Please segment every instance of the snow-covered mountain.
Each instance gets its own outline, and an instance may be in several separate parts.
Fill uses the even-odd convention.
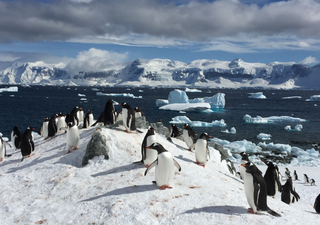
[[[224,61],[203,59],[193,61],[187,64],[179,61],[172,61],[168,59],[153,59],[149,60],[141,59],[137,59],[125,65],[120,65],[116,68],[109,69],[107,68],[101,71],[89,72],[77,72],[69,73],[62,64],[55,65],[38,62],[20,64],[15,62],[10,68],[0,71],[0,84],[25,85],[68,85],[101,86],[163,86],[182,87],[193,86],[211,88],[266,88],[289,89],[297,88],[306,89],[319,89],[320,85],[320,64],[311,67],[307,65],[290,62],[285,63],[273,62],[268,64],[260,63],[248,63],[238,59],[231,61]]]

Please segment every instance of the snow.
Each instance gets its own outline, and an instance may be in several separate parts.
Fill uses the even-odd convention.
[[[261,133],[257,135],[257,138],[261,140],[271,140],[271,135],[269,134]]]
[[[262,92],[259,92],[255,93],[247,93],[250,94],[249,98],[262,99],[266,99],[266,96],[262,94],[264,93]]]
[[[177,111],[201,111],[206,110],[211,108],[211,107],[209,103],[184,103],[186,104],[181,103],[178,103],[174,104],[170,104],[162,106],[158,109],[168,110]]]
[[[211,123],[207,122],[197,121],[192,121],[186,116],[177,116],[171,119],[173,120],[168,123],[179,124],[184,124],[188,123],[191,127],[209,127],[218,126],[222,127],[227,126],[227,125],[223,119],[219,120],[212,121]]]
[[[5,88],[0,88],[0,93],[5,92],[18,92],[18,87],[16,86],[11,86],[13,87]]]
[[[297,118],[288,116],[279,116],[263,117],[259,116],[255,117],[251,117],[250,115],[246,114],[243,119],[246,123],[265,123],[282,122],[306,122],[306,120],[301,118]]]
[[[268,207],[281,214],[281,218],[276,218],[263,211],[256,215],[247,212],[248,205],[244,192],[242,181],[229,173],[225,161],[220,162],[216,149],[209,147],[211,157],[204,168],[194,163],[196,158],[192,152],[187,151],[187,147],[183,141],[173,138],[173,143],[168,142],[163,136],[157,134],[157,139],[175,158],[182,168],[181,172],[175,171],[172,189],[161,190],[151,182],[155,179],[153,169],[144,177],[146,168],[142,165],[132,163],[141,159],[140,150],[142,141],[146,130],[142,129],[143,133],[127,133],[121,128],[115,129],[102,128],[102,133],[107,139],[106,143],[110,149],[110,160],[105,160],[101,157],[94,157],[86,167],[81,167],[81,162],[88,142],[95,128],[80,131],[80,148],[66,155],[65,133],[50,140],[45,140],[35,133],[35,156],[28,158],[21,162],[21,154],[8,147],[7,152],[13,155],[1,163],[0,172],[1,188],[0,203],[0,221],[4,224],[102,224],[106,223],[111,224],[213,224],[243,224],[306,224],[318,224],[319,218],[312,206],[319,192],[318,186],[311,186],[300,181],[293,181],[297,193],[302,197],[297,203],[290,205],[283,203],[277,195],[275,199],[268,197]],[[320,178],[319,171],[309,167],[295,167],[288,165],[291,171],[296,170],[301,181],[304,173],[317,182]],[[258,165],[262,172],[266,171],[266,166]],[[284,167],[280,166],[280,172],[284,175]],[[240,166],[236,164],[237,171]]]

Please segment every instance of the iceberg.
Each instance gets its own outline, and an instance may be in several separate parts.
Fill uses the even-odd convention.
[[[105,96],[120,97],[129,97],[134,98],[135,96],[133,94],[129,93],[108,93],[96,92],[96,95],[99,96]]]
[[[301,131],[303,127],[301,124],[297,124],[293,130],[290,125],[286,126],[284,129],[288,131]]]
[[[85,97],[87,95],[83,94],[80,94],[79,92],[78,96],[81,97]]]
[[[209,103],[184,103],[186,104],[181,103],[177,103],[175,104],[168,104],[160,107],[159,109],[167,110],[178,111],[202,111],[210,109],[211,107]]]
[[[223,133],[225,133],[236,134],[236,130],[235,127],[232,127],[230,130],[230,132],[228,129],[220,131]]]
[[[201,102],[208,103],[210,104],[211,108],[224,108],[225,106],[225,94],[223,93],[217,93],[217,94],[211,97],[197,98],[194,99],[189,101],[191,103],[197,103]]]
[[[320,101],[320,95],[314,95],[310,97],[310,99],[305,100],[307,101]]]
[[[13,87],[5,88],[0,88],[0,93],[5,92],[18,92],[18,87],[16,86],[11,86]]]
[[[271,140],[271,135],[270,134],[260,133],[261,134],[257,135],[257,138],[261,140]]]
[[[203,92],[201,90],[195,89],[191,89],[187,88],[186,87],[185,92]]]
[[[283,97],[280,99],[301,99],[301,96],[290,96],[288,97]]]
[[[266,96],[262,94],[264,93],[262,92],[259,92],[255,93],[247,93],[250,94],[249,98],[262,99],[266,99]]]
[[[189,103],[189,99],[186,93],[186,92],[179,90],[175,89],[177,90],[174,90],[169,93],[168,100],[169,104],[178,103]]]
[[[218,126],[222,127],[227,126],[227,125],[223,119],[219,120],[221,121],[216,120],[211,122],[212,123],[207,122],[197,121],[192,121],[186,116],[177,116],[171,119],[173,120],[168,123],[179,124],[183,124],[187,123],[192,127],[209,127]]]
[[[282,122],[306,122],[306,120],[304,119],[287,116],[279,116],[263,117],[259,116],[255,117],[251,117],[250,115],[246,114],[243,119],[246,123],[265,123]]]
[[[161,106],[169,104],[168,100],[162,99],[156,99],[156,105],[157,107],[161,107]]]

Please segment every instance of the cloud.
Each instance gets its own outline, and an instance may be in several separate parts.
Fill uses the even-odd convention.
[[[315,57],[309,56],[305,58],[305,59],[298,63],[303,64],[316,64],[318,62]]]
[[[295,35],[301,38],[318,38],[320,34],[319,26],[320,22],[320,2],[315,0],[299,0],[272,2],[261,6],[256,4],[245,4],[235,0],[224,1],[220,0],[211,2],[203,1],[194,1],[178,4],[172,1],[142,0],[124,0],[120,1],[108,0],[74,0],[70,1],[58,0],[45,3],[34,0],[24,1],[23,0],[0,2],[0,41],[4,43],[15,41],[61,41],[108,35],[118,37],[129,37],[133,35],[147,35],[151,37],[179,39],[184,41],[205,42],[217,38],[228,36],[235,36],[239,34],[262,36],[285,35]]]
[[[109,51],[92,48],[87,51],[83,51],[78,53],[77,57],[67,64],[65,68],[69,73],[77,73],[80,71],[84,72],[93,71],[103,71],[116,68],[127,58],[127,53],[123,54],[114,52],[109,52]]]

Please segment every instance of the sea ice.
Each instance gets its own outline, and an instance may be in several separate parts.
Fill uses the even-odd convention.
[[[301,124],[297,124],[293,130],[290,125],[286,126],[284,129],[288,131],[301,131],[303,127]]]
[[[191,89],[187,88],[186,87],[185,92],[203,92],[201,90],[197,89]]]
[[[223,133],[225,133],[236,134],[236,130],[235,127],[232,127],[230,130],[230,132],[228,129],[220,131]]]
[[[243,119],[245,122],[250,123],[265,123],[282,122],[306,122],[306,120],[304,119],[287,116],[279,116],[263,117],[259,116],[255,117],[251,117],[250,115],[246,114]]]
[[[168,123],[179,124],[183,124],[187,123],[192,127],[209,127],[218,126],[222,127],[227,126],[227,125],[223,119],[219,120],[212,121],[211,123],[207,122],[197,121],[192,121],[186,116],[177,116],[171,119],[173,120]]]
[[[11,86],[13,87],[5,88],[0,88],[0,93],[3,92],[18,92],[18,87],[16,86]]]
[[[159,109],[167,110],[178,111],[201,111],[206,110],[211,108],[209,103],[184,103],[186,104],[180,103],[176,103],[174,104],[168,104],[160,107]]]
[[[262,92],[259,92],[255,93],[247,93],[250,94],[249,98],[262,99],[266,99],[266,96],[262,94],[264,93]]]
[[[301,99],[301,96],[290,96],[288,97],[283,97],[280,99]]]
[[[271,135],[270,134],[260,133],[261,134],[257,135],[257,138],[261,140],[271,140]]]
[[[120,97],[129,97],[134,98],[135,96],[133,94],[129,93],[108,93],[96,92],[96,95],[99,96],[105,96]]]
[[[78,96],[81,97],[85,97],[87,95],[79,93]]]
[[[310,97],[310,99],[305,100],[307,101],[320,101],[320,95],[314,95]]]

